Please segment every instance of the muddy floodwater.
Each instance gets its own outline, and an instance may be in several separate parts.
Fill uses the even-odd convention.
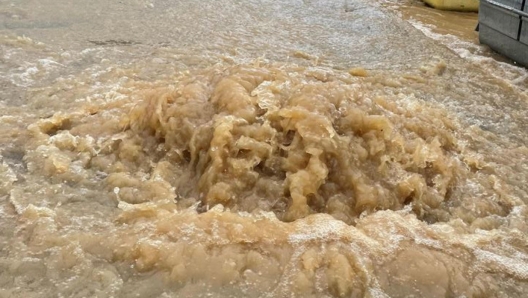
[[[381,5],[395,13],[421,31],[427,36],[437,41],[451,50],[456,54],[476,66],[484,69],[492,76],[500,80],[505,80],[510,84],[515,86],[523,91],[527,91],[528,85],[528,70],[505,57],[498,54],[485,45],[480,44],[477,30],[478,18],[478,13],[447,11],[442,11],[431,8],[419,0],[378,0]]]
[[[0,0],[0,297],[481,297],[525,297],[528,292],[528,105],[526,70],[499,58],[475,41],[472,29],[437,29],[445,15],[430,19],[406,3],[351,0],[260,1],[78,0]],[[460,15],[460,27],[476,19]]]

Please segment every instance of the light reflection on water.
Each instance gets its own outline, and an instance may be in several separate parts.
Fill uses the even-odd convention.
[[[0,297],[206,297],[302,297],[497,296],[522,297],[528,289],[527,277],[528,124],[525,70],[496,61],[486,48],[476,44],[475,14],[440,13],[414,4],[384,3],[409,23],[362,1],[90,1],[23,1],[0,4]]]

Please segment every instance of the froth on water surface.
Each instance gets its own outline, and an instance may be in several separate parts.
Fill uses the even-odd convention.
[[[252,48],[195,52],[191,48],[134,42],[124,38],[94,39],[89,48],[58,51],[53,47],[21,36],[0,37],[4,65],[0,65],[1,96],[0,140],[0,297],[459,297],[522,297],[528,290],[527,161],[527,96],[447,51],[438,50],[438,56],[418,56],[402,68],[402,59],[383,68],[371,63],[348,65],[338,50],[324,59],[316,52],[289,48],[280,42],[281,31],[270,43],[279,53],[271,59],[251,55]],[[397,22],[418,46],[391,50],[408,55],[431,49],[424,36]],[[336,18],[348,19],[356,10],[344,11],[340,2]],[[303,5],[319,4],[324,16],[327,2],[305,1]]]
[[[33,294],[77,296],[90,295],[190,296],[205,295],[286,297],[291,295],[348,297],[385,295],[495,295],[503,291],[520,296],[526,285],[526,206],[486,164],[486,158],[465,145],[463,129],[456,116],[437,105],[420,100],[406,90],[436,82],[447,70],[443,61],[433,61],[412,75],[353,69],[349,72],[323,68],[257,61],[246,65],[226,63],[183,73],[163,82],[143,82],[130,79],[108,94],[30,123],[26,139],[23,171],[10,168],[9,155],[4,151],[3,171],[4,213],[18,219],[14,242],[6,246],[2,281],[11,286],[2,293],[22,297]],[[18,181],[16,172],[24,172],[24,181]],[[132,69],[122,69],[120,73],[132,76]]]

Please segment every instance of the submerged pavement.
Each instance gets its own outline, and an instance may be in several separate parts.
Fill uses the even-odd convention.
[[[314,297],[378,294],[437,296],[472,294],[521,296],[527,288],[526,261],[526,203],[528,199],[528,96],[507,81],[492,77],[483,67],[461,58],[389,11],[369,1],[237,1],[150,0],[116,1],[21,0],[16,2],[0,1],[0,228],[0,294],[13,297],[64,296],[191,296],[211,294],[240,296],[260,287],[268,290],[248,296],[291,297],[293,284],[314,288]],[[230,212],[218,207],[210,212],[191,196],[182,199],[174,189],[193,188],[193,183],[171,184],[173,178],[195,173],[177,163],[192,158],[172,148],[182,156],[160,162],[157,149],[166,141],[165,136],[153,151],[133,142],[148,143],[155,139],[119,126],[131,110],[151,93],[187,85],[186,93],[202,100],[215,85],[207,80],[231,71],[251,87],[254,72],[239,71],[237,65],[252,66],[260,72],[277,74],[277,87],[260,84],[258,91],[265,95],[275,92],[283,95],[304,84],[322,99],[336,87],[347,96],[357,95],[367,114],[379,120],[377,103],[385,104],[384,116],[405,119],[393,125],[409,148],[424,143],[424,150],[397,162],[423,164],[423,169],[408,168],[429,177],[422,188],[443,184],[443,176],[431,170],[430,163],[440,156],[463,174],[453,174],[454,187],[442,194],[446,201],[430,207],[445,217],[437,223],[414,211],[404,196],[406,207],[351,214],[353,225],[319,212],[291,223],[269,216]],[[457,141],[455,146],[439,146],[431,132],[445,131],[448,137]],[[165,106],[146,107],[138,122],[156,113],[171,116]],[[133,177],[117,187],[109,176],[121,172]],[[165,205],[151,199],[163,188],[171,201]],[[287,179],[283,177],[269,184],[279,190]],[[140,153],[145,155],[147,170],[138,166]],[[373,185],[381,188],[391,181],[373,179]],[[366,176],[382,167],[388,160],[365,171]],[[178,264],[174,251],[187,257]],[[409,189],[410,201],[420,189]],[[327,197],[318,209],[329,209]],[[203,167],[207,165],[208,150],[205,146]],[[452,127],[445,128],[450,118],[457,118]],[[160,174],[151,185],[150,172]],[[339,124],[325,118],[333,130]],[[353,204],[340,209],[355,209],[359,204]],[[432,130],[420,131],[425,122]],[[313,268],[329,268],[316,274]],[[334,182],[326,191],[338,189]],[[254,262],[255,272],[246,272]],[[241,287],[233,280],[248,282]],[[119,144],[130,144],[128,152]],[[131,202],[118,201],[128,195]],[[209,228],[219,223],[219,230]]]

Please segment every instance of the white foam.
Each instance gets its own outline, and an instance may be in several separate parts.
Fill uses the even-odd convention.
[[[40,65],[46,69],[52,69],[58,67],[65,67],[65,66],[49,58],[45,58],[47,59],[39,59],[38,61]]]
[[[487,47],[470,42],[464,41],[454,35],[448,34],[438,34],[433,31],[434,26],[430,25],[426,25],[416,20],[410,20],[407,22],[430,38],[440,42],[461,57],[471,62],[476,66],[483,68],[490,74],[497,79],[503,80],[514,86],[524,89],[523,83],[528,77],[528,69],[520,67],[482,55],[488,51]]]
[[[490,265],[494,265],[498,267],[501,271],[505,271],[514,276],[520,279],[528,279],[528,262],[524,261],[519,258],[514,259],[506,256],[502,256],[491,252],[479,249],[474,250],[474,254],[480,262]],[[526,257],[528,256],[522,254]]]
[[[36,66],[30,65],[26,67],[24,72],[16,74],[12,74],[10,77],[13,84],[20,87],[28,87],[32,85],[34,83],[33,76],[39,72],[39,70]]]
[[[327,240],[335,238],[340,238],[344,231],[350,227],[343,222],[332,218],[327,218],[322,220],[317,220],[317,223],[313,223],[309,224],[301,221],[297,224],[298,226],[297,231],[303,231],[300,233],[292,233],[289,237],[289,242],[293,244],[297,244],[306,242],[312,240]]]

